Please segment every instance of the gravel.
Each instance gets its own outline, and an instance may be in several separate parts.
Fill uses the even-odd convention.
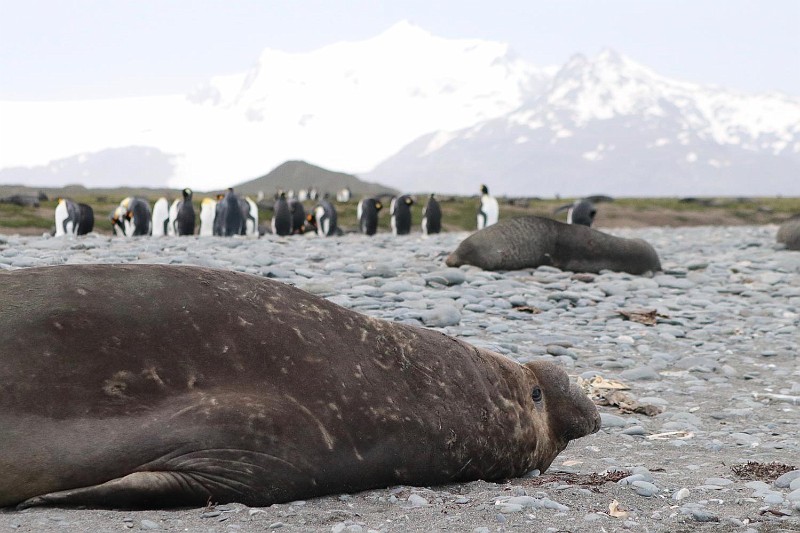
[[[775,243],[776,226],[717,227],[614,229],[613,234],[647,239],[658,251],[665,271],[649,278],[611,272],[583,276],[546,267],[510,272],[485,272],[473,267],[447,269],[442,260],[467,234],[451,233],[434,236],[348,235],[338,238],[296,237],[230,238],[113,238],[95,235],[72,239],[0,236],[0,269],[83,263],[162,263],[203,265],[246,272],[292,284],[354,310],[387,320],[431,327],[521,362],[546,358],[563,366],[571,375],[625,383],[629,397],[661,410],[654,416],[601,405],[602,431],[572,443],[546,472],[498,483],[478,482],[431,487],[395,487],[257,508],[231,504],[195,509],[148,511],[41,509],[0,511],[0,531],[95,531],[146,530],[224,532],[245,531],[523,531],[790,531],[800,530],[800,374],[797,349],[800,338],[800,252],[782,251]],[[791,464],[796,470],[770,479],[741,479],[730,468],[750,462]],[[654,325],[627,319],[619,311],[654,311]]]

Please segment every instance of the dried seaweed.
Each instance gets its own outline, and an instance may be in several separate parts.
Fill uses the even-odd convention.
[[[654,309],[650,310],[622,310],[618,311],[620,315],[622,315],[624,319],[647,325],[656,325],[658,318],[670,318],[667,316],[659,313]]]
[[[520,305],[513,308],[517,311],[524,312],[532,314],[538,314],[542,312],[542,310],[534,306]]]
[[[776,462],[768,463],[762,463],[749,461],[745,464],[737,464],[730,467],[733,473],[739,477],[750,480],[773,481],[782,475],[786,473],[797,469],[797,467]]]

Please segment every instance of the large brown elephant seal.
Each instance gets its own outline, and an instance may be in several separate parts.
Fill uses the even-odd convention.
[[[353,312],[289,286],[246,274],[201,268],[157,265],[84,265],[25,269],[0,273],[0,490],[0,506],[79,505],[94,507],[169,507],[233,501],[258,506],[333,493],[404,484],[420,485],[518,476],[534,468],[545,470],[570,441],[598,430],[598,410],[558,366],[547,363],[521,364],[434,331],[389,323]]]
[[[776,236],[777,242],[785,244],[786,249],[793,250],[800,250],[800,215],[797,215],[783,223],[779,228]]]
[[[599,272],[603,270],[623,271],[633,274],[639,274],[661,270],[660,260],[656,252],[650,244],[640,239],[628,239],[609,235],[582,225],[568,224],[534,215],[503,220],[494,225],[479,231],[466,238],[446,260],[446,265],[455,267],[467,264],[477,266],[485,270],[514,270],[548,265],[575,272]]]

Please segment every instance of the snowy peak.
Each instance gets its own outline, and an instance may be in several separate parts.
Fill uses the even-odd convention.
[[[607,176],[602,191],[614,194],[689,194],[791,194],[800,192],[800,183],[795,176],[800,173],[800,99],[778,94],[748,94],[670,79],[608,48],[592,58],[579,54],[570,58],[539,91],[532,91],[526,103],[503,117],[482,121],[460,130],[441,130],[417,139],[373,171],[367,178],[399,186],[392,176],[415,176],[415,186],[424,191],[441,173],[455,169],[468,180],[479,182],[495,175],[495,189],[510,195],[533,189],[539,194],[586,194],[585,183],[592,183],[597,176]],[[541,183],[533,185],[534,175],[548,176]],[[465,185],[458,190],[467,194],[470,189]],[[548,189],[558,183],[559,190]]]
[[[555,76],[544,97],[544,104],[552,110],[567,110],[574,126],[580,126],[592,120],[603,120],[618,116],[637,114],[645,114],[653,116],[662,116],[666,113],[662,107],[663,99],[663,80],[649,69],[610,49],[606,49],[591,61],[582,55],[573,56]]]
[[[511,123],[535,129],[548,125],[555,131],[566,131],[587,126],[590,122],[633,117],[643,120],[672,121],[683,133],[677,141],[685,144],[689,135],[716,143],[740,145],[749,149],[763,149],[767,142],[772,150],[779,151],[785,149],[800,129],[800,99],[778,94],[749,95],[712,87],[674,80],[659,75],[650,69],[610,49],[606,49],[592,60],[580,54],[572,57],[555,75],[543,93],[529,105],[511,114],[508,119]]]

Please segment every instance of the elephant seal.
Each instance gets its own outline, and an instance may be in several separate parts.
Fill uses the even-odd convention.
[[[576,272],[598,272],[605,269],[636,274],[661,270],[660,261],[656,252],[650,244],[640,239],[628,239],[612,236],[582,225],[570,224],[535,216],[527,216],[502,220],[494,225],[479,231],[466,238],[446,260],[446,265],[455,267],[467,264],[474,265],[486,270],[513,270],[547,265]]]
[[[778,243],[783,243],[788,250],[800,250],[800,215],[796,215],[785,222],[779,227],[776,238]]]
[[[0,272],[0,466],[0,506],[80,506],[114,508],[153,508],[237,501],[250,507],[399,484],[423,485],[518,476],[534,468],[544,471],[571,440],[597,431],[601,422],[595,406],[562,369],[549,362],[519,363],[435,331],[373,319],[284,284],[246,274],[197,267],[158,265],[71,265]]]

